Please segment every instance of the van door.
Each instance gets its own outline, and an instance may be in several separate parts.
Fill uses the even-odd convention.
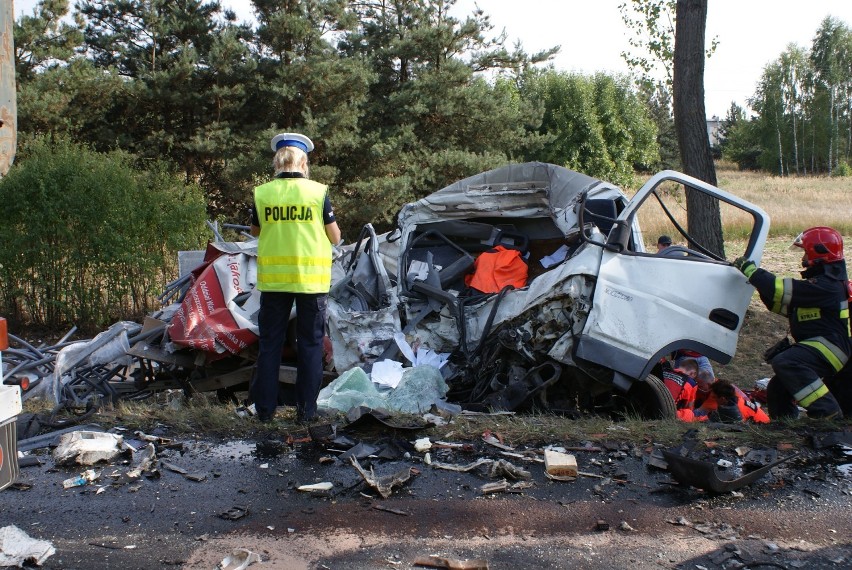
[[[728,363],[735,353],[739,331],[754,290],[740,271],[724,260],[717,260],[685,247],[675,247],[657,254],[628,250],[626,231],[622,238],[613,230],[603,252],[591,310],[577,348],[577,356],[611,368],[634,380],[644,378],[661,357],[677,348],[691,348],[720,363]],[[637,209],[660,183],[671,180],[709,194],[748,213],[754,221],[745,255],[759,265],[769,226],[768,216],[759,208],[719,189],[691,177],[670,170],[658,174],[643,186],[619,217],[622,227],[633,228]]]

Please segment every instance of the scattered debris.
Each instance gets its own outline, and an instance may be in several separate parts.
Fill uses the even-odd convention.
[[[138,479],[142,474],[142,473],[150,470],[156,459],[156,451],[153,443],[149,443],[147,446],[138,451],[134,451],[133,454],[132,469],[125,474],[129,479]]]
[[[498,482],[490,483],[485,484],[480,487],[480,492],[485,495],[495,493],[508,491],[509,487],[508,483],[505,479]]]
[[[48,541],[33,539],[16,526],[10,525],[0,529],[0,567],[12,566],[23,567],[28,563],[33,563],[39,566],[56,552],[54,546]]]
[[[21,468],[36,466],[41,466],[42,462],[39,457],[31,455],[26,455],[18,458],[18,466]]]
[[[102,432],[80,431],[74,431],[62,435],[58,445],[52,454],[57,465],[77,464],[82,465],[93,465],[99,462],[110,462],[124,451],[123,436]]]
[[[202,482],[207,480],[209,474],[202,472],[195,472],[193,473],[185,473],[184,476],[185,479],[196,482]]]
[[[494,477],[504,476],[514,480],[529,480],[532,476],[530,472],[520,468],[503,459],[500,459],[493,462],[489,471],[489,476]]]
[[[647,458],[647,464],[652,467],[663,470],[668,470],[668,464],[663,455],[663,449],[655,448]]]
[[[160,462],[164,468],[170,471],[185,475],[189,472],[185,469],[165,461]]]
[[[44,434],[26,438],[18,441],[18,451],[25,452],[45,448],[55,444],[62,435],[78,431],[101,432],[105,431],[100,426],[93,424],[86,424],[60,429]]]
[[[337,434],[337,428],[336,424],[326,423],[324,424],[313,424],[308,427],[308,432],[312,440],[317,443],[328,443],[334,440]]]
[[[378,478],[374,474],[372,466],[370,468],[370,472],[366,472],[354,456],[350,458],[352,464],[368,485],[376,489],[383,498],[388,498],[392,493],[393,488],[404,484],[410,479],[412,468],[406,467],[394,474]]]
[[[575,456],[568,454],[546,449],[544,453],[545,473],[547,477],[554,480],[567,481],[571,481],[575,480],[578,474],[577,464]]]
[[[493,459],[481,458],[476,461],[465,465],[457,465],[438,462],[432,462],[432,467],[435,468],[459,472],[469,472],[478,467],[484,465],[492,465]]]
[[[812,437],[812,441],[814,449],[823,449],[829,447],[836,446],[852,446],[852,431],[845,431],[841,432],[833,432],[825,434],[814,434]]]
[[[751,450],[747,452],[743,458],[743,467],[749,469],[756,469],[772,463],[777,460],[777,451],[773,449],[768,449],[766,450]]]
[[[208,478],[209,474],[204,472],[189,472],[188,470],[165,461],[161,461],[161,465],[166,469],[184,476],[184,478],[195,482],[202,482]]]
[[[663,450],[663,454],[668,464],[670,473],[679,483],[691,485],[698,488],[718,493],[726,493],[750,484],[759,479],[772,468],[797,456],[796,454],[764,466],[738,478],[733,478],[730,472],[725,472],[726,478],[721,477],[716,463],[696,460],[668,450]]]
[[[242,518],[248,515],[249,511],[247,506],[236,505],[225,511],[218,514],[218,517],[227,520],[237,520]]]
[[[333,483],[329,482],[321,482],[321,483],[302,485],[296,488],[300,491],[313,492],[325,492],[330,491],[334,487]]]
[[[222,560],[217,567],[217,570],[244,570],[250,565],[256,562],[261,562],[261,556],[258,554],[244,548],[238,548],[233,550],[231,554]]]
[[[488,565],[487,561],[478,559],[469,560],[451,559],[433,555],[428,556],[422,556],[415,559],[414,566],[421,566],[433,568],[438,568],[452,570],[488,570]]]
[[[345,452],[340,455],[339,459],[344,460],[353,458],[360,459],[364,459],[377,454],[381,449],[377,446],[362,442],[355,445]]]
[[[490,431],[486,431],[482,437],[483,442],[499,449],[506,451],[514,451],[515,448],[506,445],[502,442],[502,438],[499,437],[499,434],[494,434]]]
[[[392,508],[381,505],[376,504],[372,506],[373,509],[391,513],[402,516],[408,516],[411,514],[402,510]]]
[[[409,417],[396,417],[387,410],[380,408],[373,409],[362,405],[362,406],[352,408],[346,413],[347,425],[347,430],[357,429],[377,424],[397,430],[410,431],[418,431],[430,427],[430,424],[421,418]]]
[[[90,469],[75,477],[70,478],[63,481],[63,487],[67,489],[78,486],[84,486],[99,479],[101,472],[98,472],[93,469]]]

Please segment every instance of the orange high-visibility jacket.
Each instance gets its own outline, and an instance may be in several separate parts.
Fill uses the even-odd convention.
[[[769,423],[770,419],[766,412],[761,408],[760,404],[751,399],[738,387],[734,385],[737,399],[737,404],[744,421],[752,421],[756,423]],[[718,409],[718,402],[715,395],[711,392],[704,401],[696,412],[695,419],[701,421],[706,419],[709,413]]]
[[[528,275],[528,267],[526,262],[522,259],[520,251],[512,249],[508,249],[503,246],[496,247],[479,255],[474,263],[474,272],[465,277],[465,285],[484,293],[497,293],[509,284],[518,289],[526,286]]]

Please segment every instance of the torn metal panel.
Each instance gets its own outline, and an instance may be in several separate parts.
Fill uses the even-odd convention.
[[[759,479],[773,468],[798,456],[798,453],[776,461],[747,473],[739,477],[735,477],[731,472],[723,473],[719,471],[717,463],[694,459],[669,450],[663,450],[662,452],[668,465],[668,469],[676,480],[683,484],[691,485],[697,488],[718,493],[727,493],[751,484]]]
[[[509,218],[551,218],[565,236],[578,229],[578,218],[573,208],[583,193],[602,198],[626,200],[620,190],[615,186],[580,173],[550,164],[534,162],[519,164],[513,164],[472,176],[455,183],[403,208],[399,215],[399,227],[408,228],[449,219],[479,218],[494,214]],[[403,244],[407,236],[403,234]]]
[[[350,459],[353,466],[367,484],[374,488],[385,499],[391,496],[393,489],[404,484],[411,478],[411,467],[406,467],[393,474],[380,477],[376,477],[372,467],[369,472],[365,470],[353,455]]]
[[[328,333],[333,347],[334,368],[339,371],[346,371],[353,367],[376,359],[393,340],[395,334],[401,331],[401,327],[398,310],[393,306],[374,311],[354,311],[348,309],[340,303],[330,298],[327,308]]]
[[[329,296],[327,311],[328,334],[332,344],[335,369],[340,373],[362,364],[371,363],[380,357],[393,342],[394,336],[402,330],[397,307],[399,300],[384,263],[386,258],[380,252],[380,240],[369,223],[355,244],[336,261],[337,273],[343,272],[343,277],[333,282]]]

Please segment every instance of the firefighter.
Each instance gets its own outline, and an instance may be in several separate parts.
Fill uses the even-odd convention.
[[[806,409],[809,417],[842,417],[842,411],[834,395],[830,391],[822,379],[834,375],[844,367],[852,350],[849,325],[847,272],[844,258],[842,237],[836,230],[826,227],[814,227],[805,231],[796,238],[792,246],[803,249],[801,280],[777,277],[766,270],[757,268],[754,262],[741,257],[733,263],[757,290],[762,301],[769,310],[788,317],[793,344],[775,356],[770,361],[775,375],[769,382],[767,397],[769,415],[774,419],[785,417],[798,417],[798,405]]]

